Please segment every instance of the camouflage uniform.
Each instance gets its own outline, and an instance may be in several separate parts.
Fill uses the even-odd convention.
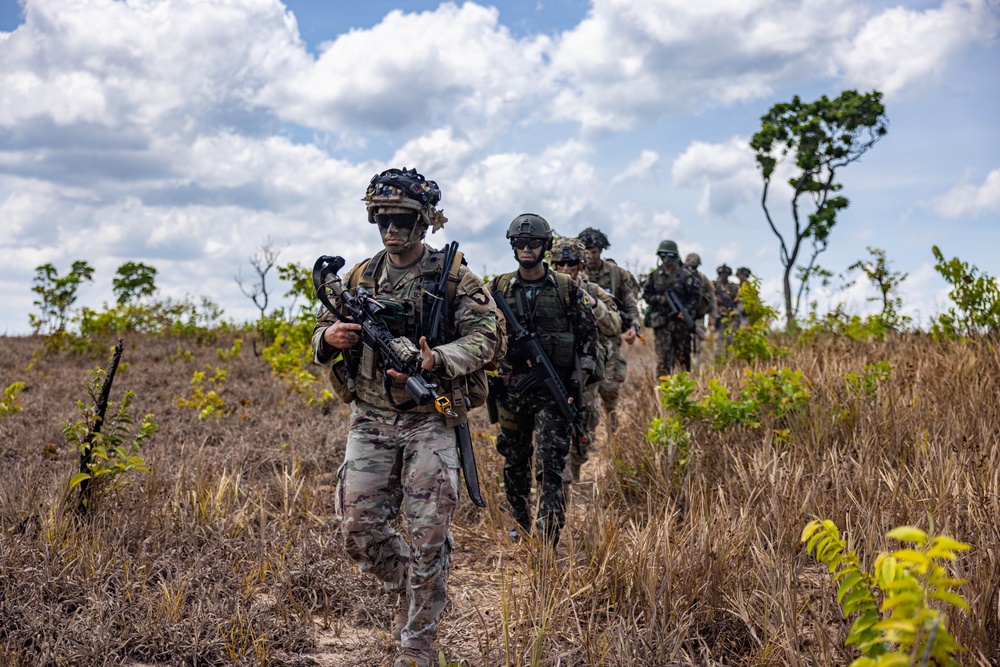
[[[721,357],[725,355],[729,345],[732,343],[733,331],[740,326],[740,314],[738,310],[738,285],[729,281],[729,274],[722,268],[729,269],[723,265],[719,270],[719,276],[714,284],[718,315],[713,323],[716,334],[717,356]]]
[[[560,271],[560,262],[575,261],[579,267],[575,276],[580,286],[590,297],[599,333],[599,339],[606,363],[609,348],[613,341],[620,341],[619,336],[622,330],[621,317],[613,296],[598,285],[587,280],[587,275],[582,266],[587,253],[583,242],[575,238],[562,237],[553,242],[550,261]],[[565,477],[567,482],[579,481],[581,467],[588,459],[601,414],[598,402],[600,382],[592,382],[587,384],[583,391],[582,402],[584,437],[580,443],[580,447],[572,447],[567,462],[568,467]],[[574,269],[566,267],[563,271],[572,277]]]
[[[555,546],[564,521],[563,470],[573,437],[571,424],[563,417],[548,391],[540,383],[521,390],[516,385],[531,371],[513,343],[501,363],[501,374],[508,389],[500,401],[500,433],[497,439],[497,449],[505,460],[503,473],[506,496],[513,516],[523,530],[530,531],[532,522],[529,504],[533,456],[538,499],[537,527],[541,536]],[[541,282],[524,282],[516,272],[495,276],[490,285],[491,291],[501,290],[521,324],[530,331],[538,331],[545,352],[568,388],[577,357],[582,369],[592,372],[598,352],[598,334],[590,299],[570,277],[546,269]],[[559,281],[566,285],[567,304],[560,294]]]
[[[750,320],[748,315],[745,310],[742,300],[737,297],[738,325],[740,327],[745,327],[750,325]],[[737,287],[737,292],[750,277],[751,277],[752,273],[750,269],[746,267],[739,267],[736,273],[739,283]]]
[[[649,326],[654,329],[656,349],[658,362],[657,371],[658,376],[670,375],[678,368],[691,371],[692,333],[683,320],[675,315],[668,316],[670,308],[664,295],[668,290],[672,290],[688,313],[694,316],[699,302],[701,282],[696,275],[679,263],[661,265],[647,277],[642,292],[644,300],[651,306]],[[665,273],[665,268],[671,272]]]
[[[703,306],[692,313],[696,324],[695,336],[693,340],[693,356],[694,364],[696,368],[706,361],[703,347],[703,343],[708,335],[705,320],[706,314],[713,323],[718,315],[717,307],[713,284],[709,278],[698,270],[701,262],[700,256],[695,253],[690,253],[685,259],[684,264],[690,271],[696,274],[700,282],[702,299],[700,303],[705,303],[708,307],[706,312]]]
[[[392,380],[391,391],[396,408],[387,400],[382,383],[386,368],[382,356],[359,343],[345,352],[360,355],[344,462],[338,471],[337,510],[346,550],[363,571],[372,573],[383,582],[386,589],[407,595],[409,608],[400,638],[403,655],[431,656],[440,616],[445,606],[452,542],[449,528],[459,497],[459,464],[454,427],[431,404],[406,408],[400,405],[409,398],[402,381]],[[499,342],[495,305],[480,279],[462,265],[449,311],[450,342],[433,348],[436,375],[460,393],[460,378],[490,360]],[[385,320],[394,336],[405,336],[416,343],[421,335],[422,294],[426,276],[441,270],[442,255],[425,245],[415,265],[391,271],[383,252],[369,262],[375,293],[383,304],[397,304],[404,316]],[[312,340],[315,362],[335,366],[344,364],[343,355],[324,341],[324,331],[334,323],[334,317],[324,309],[318,318]],[[389,524],[401,508],[405,517],[408,541]],[[455,408],[465,408],[460,398]],[[351,277],[361,273],[356,266]],[[347,287],[357,285],[353,278]]]
[[[595,271],[587,270],[587,280],[599,286],[616,299],[624,326],[638,325],[641,320],[636,299],[637,284],[631,273],[619,266],[612,260],[602,259],[599,268]],[[608,340],[608,352],[605,370],[605,378],[600,382],[599,391],[605,413],[611,416],[612,424],[617,423],[614,418],[621,387],[627,376],[627,363],[621,352],[622,341],[618,335]]]

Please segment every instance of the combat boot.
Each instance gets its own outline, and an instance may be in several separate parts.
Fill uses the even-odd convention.
[[[408,596],[405,592],[398,595],[397,606],[391,630],[392,637],[398,642],[401,638],[401,633],[407,624],[409,617],[409,605]]]
[[[433,649],[425,649],[403,648],[396,654],[392,667],[436,667],[438,661],[436,653]]]

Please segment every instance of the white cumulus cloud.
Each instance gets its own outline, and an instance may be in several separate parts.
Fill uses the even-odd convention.
[[[874,88],[892,96],[910,88],[940,78],[961,52],[977,42],[982,43],[995,38],[1000,21],[997,5],[986,0],[945,0],[941,6],[920,10],[897,6],[875,15],[864,24],[853,38],[849,47],[838,55],[838,62],[844,71],[844,79],[848,84],[866,89]]]
[[[969,184],[957,186],[945,194],[931,201],[928,206],[938,214],[947,218],[974,218],[989,214],[1000,213],[1000,168],[990,171],[982,185],[973,185]]]
[[[672,169],[673,182],[680,187],[700,187],[702,192],[697,209],[699,214],[706,217],[729,217],[738,205],[759,198],[761,178],[755,166],[753,155],[746,139],[736,136],[726,142],[713,144],[695,141],[675,160]]]

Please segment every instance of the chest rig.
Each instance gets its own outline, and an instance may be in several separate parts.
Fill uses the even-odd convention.
[[[384,250],[354,267],[347,276],[346,284],[349,289],[364,287],[371,291],[375,299],[386,307],[381,316],[392,335],[406,337],[415,344],[432,330],[431,314],[434,300],[447,299],[453,304],[458,284],[458,272],[463,260],[462,252],[457,252],[451,267],[441,267],[446,253],[427,249],[418,262],[392,283],[386,266],[387,258]],[[389,406],[381,379],[384,375],[385,363],[374,349],[363,347],[358,368],[357,393],[363,400],[376,405]],[[403,384],[393,380],[391,391],[394,401],[401,402],[406,398]],[[443,340],[429,341],[432,346],[453,339],[455,333],[449,321],[442,332]],[[449,272],[446,294],[435,295],[443,269]],[[432,404],[412,408],[416,411],[434,411]]]
[[[518,320],[528,331],[537,333],[544,352],[554,366],[565,371],[573,369],[575,362],[575,337],[570,316],[570,278],[565,274],[549,271],[535,300],[528,300],[524,286],[513,280],[514,273],[501,275],[497,280],[497,286],[511,305]],[[527,372],[527,367],[522,368],[516,360],[513,366],[514,375]]]

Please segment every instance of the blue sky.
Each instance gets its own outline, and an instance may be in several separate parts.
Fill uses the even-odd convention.
[[[648,269],[659,240],[673,238],[684,252],[699,252],[710,277],[718,264],[749,265],[762,280],[768,301],[780,301],[778,247],[759,206],[761,183],[747,144],[769,106],[798,94],[806,100],[852,88],[884,91],[890,132],[863,160],[840,173],[850,203],[819,263],[837,274],[866,254],[866,246],[885,248],[894,269],[910,274],[901,289],[905,307],[922,323],[947,306],[946,286],[933,270],[932,244],[997,276],[1000,241],[1000,8],[995,0],[946,0],[899,3],[846,0],[644,0],[540,0],[496,3],[340,2],[257,0],[0,0],[0,333],[27,334],[35,267],[50,262],[64,273],[77,258],[95,265],[94,283],[81,288],[79,304],[97,308],[111,299],[114,270],[128,260],[155,265],[162,297],[208,296],[240,321],[256,314],[232,278],[267,238],[282,250],[278,263],[310,264],[320,254],[340,254],[353,263],[379,247],[359,200],[371,175],[388,167],[414,167],[441,185],[447,226],[427,240],[436,246],[457,239],[477,272],[509,271],[515,264],[502,235],[509,221],[524,210],[542,214],[564,235],[592,225],[605,230],[613,243],[607,254],[632,269]],[[853,313],[871,309],[865,284],[845,290],[815,290],[823,307],[844,302]],[[779,189],[770,205],[781,216],[789,208]]]

